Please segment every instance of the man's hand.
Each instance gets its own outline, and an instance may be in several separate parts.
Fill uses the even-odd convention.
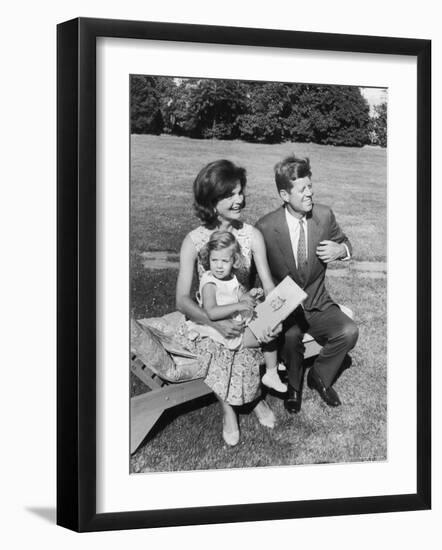
[[[319,243],[316,249],[316,253],[320,260],[321,260],[325,263],[327,263],[343,258],[347,255],[347,251],[345,245],[341,244],[328,240],[324,240]]]
[[[282,325],[280,322],[273,330],[269,327],[261,337],[260,340],[263,343],[268,343],[274,339],[281,333],[282,329]]]
[[[223,320],[215,321],[212,326],[223,336],[226,338],[233,338],[238,336],[242,334],[245,325],[243,321],[236,320],[230,319],[225,319]]]

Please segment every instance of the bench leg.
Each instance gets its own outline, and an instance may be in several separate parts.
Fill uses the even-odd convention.
[[[131,453],[133,453],[154,425],[164,411],[175,406],[208,394],[212,391],[202,380],[196,380],[177,384],[171,384],[162,388],[145,393],[131,398]]]
[[[138,414],[134,414],[131,399],[131,415],[130,438],[130,454],[134,453],[140,444],[153,427],[161,415],[163,411],[160,410],[156,411],[152,411],[149,415],[142,416]]]

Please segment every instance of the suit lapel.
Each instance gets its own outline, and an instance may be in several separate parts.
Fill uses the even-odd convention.
[[[283,259],[290,273],[298,284],[301,286],[303,284],[299,277],[292,247],[289,230],[286,219],[285,208],[281,207],[277,213],[278,214],[274,229],[277,244],[279,248]]]

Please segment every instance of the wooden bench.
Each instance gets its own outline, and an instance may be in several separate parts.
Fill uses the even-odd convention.
[[[135,452],[138,447],[164,412],[173,407],[211,393],[212,391],[204,382],[202,378],[184,382],[172,383],[164,380],[148,368],[139,357],[133,355],[131,359],[131,371],[151,390],[131,398],[131,414],[130,447],[131,453]],[[309,334],[305,334],[304,339],[305,350],[304,359],[308,359],[319,354],[321,347]],[[352,310],[342,305],[338,305],[342,311],[352,319],[354,316]]]
[[[150,370],[137,356],[133,355],[131,359],[131,371],[151,390],[131,398],[131,414],[130,447],[131,453],[135,452],[138,447],[164,412],[173,407],[211,393],[211,389],[205,384],[202,378],[185,382],[171,383],[164,380]],[[322,347],[307,333],[304,338],[305,351],[304,358],[309,358],[318,354]]]

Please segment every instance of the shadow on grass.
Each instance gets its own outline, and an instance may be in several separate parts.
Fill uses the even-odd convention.
[[[344,372],[352,366],[352,359],[350,355],[346,355],[343,362],[340,367],[332,383],[333,386],[337,382]],[[303,361],[303,379],[305,379],[307,369],[311,368],[317,356],[313,356]],[[283,383],[288,383],[288,377],[287,370],[283,370],[278,373]],[[266,388],[266,393],[276,396],[280,396],[280,394]]]

